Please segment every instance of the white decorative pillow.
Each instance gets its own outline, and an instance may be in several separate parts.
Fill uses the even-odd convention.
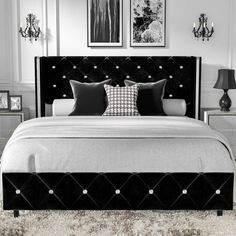
[[[103,115],[106,116],[138,116],[140,115],[137,108],[137,100],[139,84],[135,84],[135,85],[128,87],[115,87],[108,85],[104,85],[105,90],[107,95],[108,103],[106,110]]]

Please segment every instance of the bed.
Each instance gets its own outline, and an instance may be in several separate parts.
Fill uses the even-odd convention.
[[[36,71],[36,89],[37,119],[25,122],[18,127],[6,146],[2,158],[3,206],[4,210],[13,210],[16,217],[20,210],[78,210],[82,209],[95,210],[141,210],[150,209],[173,210],[216,210],[220,216],[223,210],[231,210],[233,206],[234,162],[230,148],[224,137],[199,121],[200,91],[201,58],[191,57],[41,57],[35,59]],[[131,78],[137,82],[154,82],[166,77],[167,81],[164,98],[169,99],[181,99],[186,101],[187,110],[185,117],[169,116],[110,117],[92,116],[52,116],[52,104],[55,99],[72,99],[72,92],[69,83],[71,79],[83,82],[94,82],[106,80],[109,76],[114,84],[123,85],[125,78]]]

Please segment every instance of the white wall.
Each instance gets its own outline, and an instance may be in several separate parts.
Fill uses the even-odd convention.
[[[149,56],[200,56],[203,58],[202,79],[202,107],[217,107],[222,91],[212,89],[217,77],[217,70],[220,68],[228,68],[232,67],[236,70],[236,45],[233,43],[236,39],[236,17],[234,13],[236,9],[236,3],[232,0],[212,0],[167,0],[167,44],[166,48],[131,48],[129,45],[129,34],[130,30],[129,25],[129,8],[130,0],[123,0],[124,10],[123,17],[124,27],[124,44],[123,48],[87,48],[87,0],[1,0],[0,10],[1,28],[2,29],[9,24],[12,31],[7,33],[4,37],[0,39],[0,50],[9,50],[8,56],[7,60],[12,62],[10,64],[5,61],[5,57],[0,54],[0,62],[5,62],[4,64],[0,63],[1,68],[0,73],[0,86],[2,86],[4,78],[7,78],[7,85],[13,93],[22,93],[24,98],[24,105],[34,111],[34,67],[33,60],[34,56],[47,55],[74,55],[78,56],[83,55],[110,55],[120,56],[124,55]],[[20,38],[17,32],[20,22],[24,23],[24,19],[27,14],[33,12],[40,20],[40,25],[44,33],[42,39],[38,42],[31,43]],[[212,39],[208,42],[197,41],[193,36],[192,31],[192,23],[198,20],[200,13],[206,13],[209,17],[209,22],[214,21],[216,31]],[[233,101],[233,106],[236,107],[236,91],[231,90],[230,94]],[[3,24],[7,13],[4,9],[7,9],[11,16],[8,20],[7,24]],[[9,38],[12,38],[12,42],[9,42]],[[10,72],[13,67],[13,73]]]

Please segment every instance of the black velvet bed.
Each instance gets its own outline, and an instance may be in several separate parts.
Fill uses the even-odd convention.
[[[182,210],[186,209],[197,210],[217,210],[219,215],[225,210],[231,210],[233,206],[233,189],[234,173],[192,173],[187,170],[183,173],[156,172],[148,173],[129,173],[125,172],[119,173],[34,173],[3,173],[3,184],[4,210],[14,210],[16,217],[20,210],[45,210],[49,209],[64,210],[77,210],[81,209],[96,210],[128,209],[133,210],[158,209],[165,210]],[[200,92],[201,70],[201,58],[191,57],[40,57],[36,57],[35,62],[36,88],[36,103],[37,117],[46,116],[54,99],[65,98],[72,98],[72,93],[69,83],[71,79],[83,82],[96,82],[111,78],[114,86],[116,84],[123,85],[124,79],[128,78],[138,82],[153,82],[164,78],[168,80],[165,92],[165,98],[172,98],[185,99],[187,106],[187,116],[198,119],[200,115]]]

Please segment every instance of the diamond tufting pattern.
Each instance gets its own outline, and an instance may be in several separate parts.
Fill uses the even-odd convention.
[[[35,59],[36,71],[36,83],[40,90],[39,98],[37,104],[41,110],[41,115],[44,116],[45,108],[45,104],[52,104],[54,99],[67,98],[71,98],[73,97],[71,88],[69,82],[71,79],[87,83],[104,81],[109,78],[112,79],[112,84],[117,85],[124,86],[124,80],[127,79],[137,82],[155,82],[163,79],[167,79],[165,98],[185,99],[187,104],[187,116],[195,118],[196,86],[200,88],[199,84],[196,85],[196,69],[197,57],[41,57]]]
[[[99,210],[122,209],[132,209],[136,210],[151,209],[170,209],[184,209],[207,210],[205,209],[230,210],[233,206],[233,173],[3,173],[4,210],[24,209],[35,210],[47,209],[70,210],[80,209]]]

